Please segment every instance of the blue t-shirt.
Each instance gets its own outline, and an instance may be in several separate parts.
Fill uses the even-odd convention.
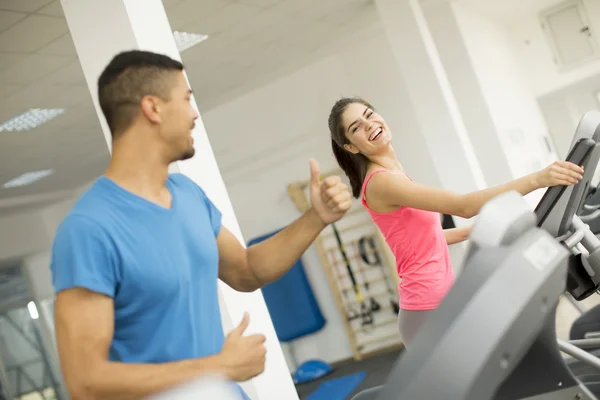
[[[172,196],[172,207],[167,209],[131,193],[104,176],[97,179],[78,201],[59,226],[54,240],[51,264],[53,283],[56,292],[73,287],[81,287],[110,296],[114,301],[114,334],[110,350],[110,360],[131,363],[163,363],[213,355],[221,351],[224,341],[217,290],[219,256],[216,239],[221,227],[221,214],[199,186],[182,174],[171,174],[166,182]]]

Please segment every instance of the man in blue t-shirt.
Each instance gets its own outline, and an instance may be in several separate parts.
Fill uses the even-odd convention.
[[[191,95],[182,64],[163,55],[141,51],[128,51],[116,55],[100,76],[98,83],[99,101],[112,135],[112,155],[108,168],[80,198],[59,226],[53,245],[51,267],[56,292],[55,313],[57,344],[63,373],[72,398],[119,399],[139,398],[159,392],[206,374],[218,374],[233,382],[242,382],[259,374],[265,369],[264,335],[243,335],[249,321],[247,313],[240,324],[225,338],[220,317],[217,289],[218,278],[238,291],[251,292],[277,279],[287,272],[327,224],[339,220],[351,206],[351,195],[339,178],[332,177],[320,181],[317,162],[312,162],[310,187],[311,209],[272,238],[247,249],[221,224],[221,214],[202,189],[185,175],[168,173],[169,163],[193,157],[194,150],[191,132],[198,115],[190,103]]]

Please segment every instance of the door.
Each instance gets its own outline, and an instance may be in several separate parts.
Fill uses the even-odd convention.
[[[556,7],[542,13],[542,25],[549,41],[550,46],[553,50],[555,63],[561,67],[571,67],[576,66],[596,58],[600,55],[595,35],[590,26],[585,8],[581,1],[569,1],[562,3]]]

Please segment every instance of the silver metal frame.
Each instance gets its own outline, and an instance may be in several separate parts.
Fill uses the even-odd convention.
[[[13,329],[35,352],[39,354],[39,359],[35,358],[35,362],[42,362],[42,376],[41,381],[35,379],[24,369],[24,365],[17,365],[10,369],[16,371],[17,374],[16,393],[10,393],[14,396],[19,396],[23,395],[20,383],[22,378],[30,384],[32,391],[38,391],[41,395],[41,390],[50,387],[54,389],[57,400],[65,399],[66,392],[64,390],[64,384],[60,376],[55,375],[51,357],[54,355],[50,352],[55,348],[48,349],[47,344],[44,340],[41,330],[41,320],[31,320],[33,336],[28,335],[18,323],[9,314],[0,314],[0,318],[7,322]],[[2,372],[5,379],[5,385],[9,385],[8,377],[6,368],[4,367]],[[7,386],[6,390],[11,391]]]
[[[581,305],[581,303],[576,300],[569,292],[564,292],[563,297],[567,299],[579,312],[581,314],[585,313],[587,310],[585,307]]]
[[[587,339],[583,339],[569,340],[568,343],[581,349],[600,349],[600,338],[585,338]]]
[[[580,347],[576,346],[571,342],[564,341],[558,338],[557,341],[559,348],[562,352],[571,356],[579,360],[584,362],[589,365],[600,370],[600,359],[594,356]],[[596,341],[596,345],[599,341],[596,339],[588,339],[593,342]],[[580,345],[582,344],[580,341]]]
[[[0,358],[0,379],[1,383],[0,390],[0,394],[5,395],[7,400],[8,399],[12,400],[14,398],[8,386],[8,378],[3,361]]]

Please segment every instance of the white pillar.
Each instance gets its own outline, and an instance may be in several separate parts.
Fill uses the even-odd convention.
[[[444,70],[466,127],[468,135],[472,144],[486,181],[489,186],[493,186],[504,183],[514,179],[502,142],[499,137],[500,133],[494,121],[467,47],[451,4],[449,0],[433,0],[421,3],[428,26],[436,45],[436,49],[444,68]]]
[[[376,0],[377,9],[393,53],[397,61],[401,77],[408,92],[420,129],[420,133],[425,139],[435,167],[443,187],[457,192],[464,193],[487,187],[486,181],[452,91],[418,0]]]
[[[63,9],[92,98],[108,144],[110,149],[110,133],[98,103],[97,92],[97,80],[101,72],[113,56],[124,50],[141,49],[164,54],[181,61],[167,16],[160,0],[61,0]],[[298,397],[261,292],[257,291],[250,294],[236,292],[223,283],[219,282],[223,322],[228,329],[231,323],[238,325],[244,311],[250,312],[250,323],[247,333],[261,333],[266,336],[267,358],[265,373],[242,385],[251,398],[263,400],[297,399]],[[210,145],[203,123],[199,117],[193,133],[196,155],[192,159],[174,164],[171,168],[188,176],[201,186],[223,214],[223,225],[233,232],[243,244],[243,239],[229,198]],[[197,108],[193,99],[192,104]]]

